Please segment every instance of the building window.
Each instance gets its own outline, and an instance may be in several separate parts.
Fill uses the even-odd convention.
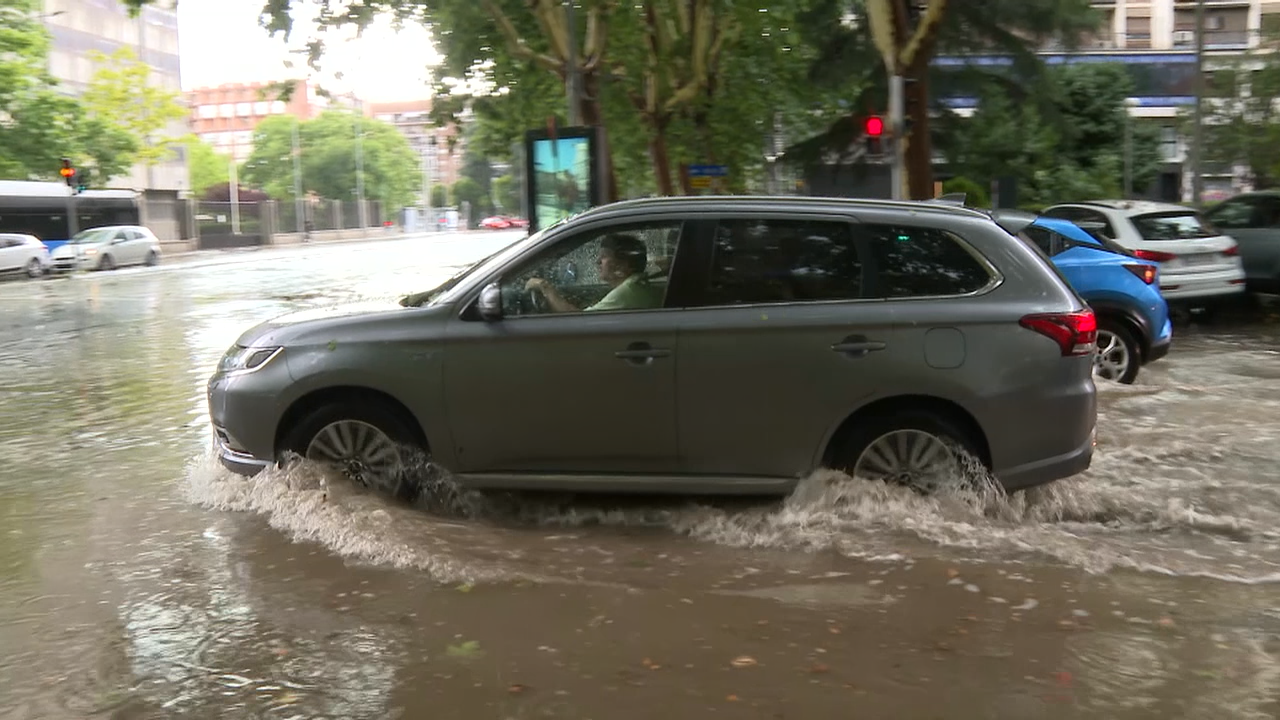
[[[1178,155],[1179,145],[1177,128],[1174,126],[1167,125],[1161,127],[1161,134],[1160,153],[1163,160],[1167,162],[1175,159]]]
[[[216,117],[218,108],[214,105],[201,105],[198,109],[198,116],[202,119],[210,119]]]
[[[253,115],[268,115],[270,108],[270,103],[265,101],[254,102]]]
[[[229,103],[224,103],[219,105],[219,117],[228,118],[234,117],[234,112],[235,108],[233,104]]]
[[[245,117],[252,115],[252,104],[247,102],[241,102],[236,105],[236,116]]]
[[[276,100],[271,103],[271,114],[284,114],[286,111],[286,104],[282,101]]]

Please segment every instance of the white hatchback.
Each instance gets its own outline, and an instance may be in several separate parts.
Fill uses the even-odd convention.
[[[0,274],[22,272],[31,277],[40,277],[50,266],[50,255],[45,245],[37,237],[27,234],[5,233],[0,235]]]
[[[1196,209],[1173,204],[1143,201],[1103,200],[1058,205],[1045,209],[1043,215],[1071,221],[1093,235],[1113,241],[1142,259],[1159,264],[1159,282],[1162,295],[1169,301],[1192,300],[1212,300],[1245,293],[1245,275],[1236,240],[1217,231]]]
[[[97,270],[111,270],[121,266],[142,264],[155,266],[160,260],[160,240],[148,229],[141,226],[105,226],[82,231],[65,243],[57,247],[51,254],[52,268],[57,271],[67,271],[76,269]]]

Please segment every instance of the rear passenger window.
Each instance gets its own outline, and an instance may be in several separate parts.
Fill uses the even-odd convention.
[[[703,305],[724,305],[850,300],[862,297],[862,264],[859,259],[848,224],[836,221],[736,219],[721,221],[717,229],[713,250],[709,283]]]
[[[977,291],[986,286],[991,277],[986,267],[965,248],[960,245],[958,239],[944,231],[926,228],[868,225],[859,229],[867,234],[876,263],[876,297],[897,298],[960,295]]]
[[[1061,250],[1054,247],[1054,234],[1043,228],[1032,226],[1028,226],[1021,231],[1043,252],[1050,257],[1056,254],[1055,250]]]

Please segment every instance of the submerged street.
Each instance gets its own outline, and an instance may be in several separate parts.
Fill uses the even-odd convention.
[[[918,495],[908,490],[854,483],[830,473],[806,479],[791,497],[774,501],[476,494],[444,483],[412,508],[328,479],[310,465],[243,480],[210,460],[205,383],[224,350],[249,326],[285,312],[355,301],[386,301],[429,288],[521,235],[497,231],[167,259],[158,267],[0,284],[0,681],[0,718],[653,718],[656,708],[671,718],[1204,718],[1272,718],[1280,714],[1280,605],[1280,324],[1220,322],[1176,329],[1171,355],[1144,369],[1135,386],[1100,385],[1098,443],[1092,469],[1082,476],[1014,496]]]

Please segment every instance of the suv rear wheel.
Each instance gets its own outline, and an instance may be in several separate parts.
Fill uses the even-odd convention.
[[[942,415],[923,410],[905,410],[858,424],[841,443],[836,455],[836,466],[854,478],[908,486],[920,492],[930,493],[946,487],[954,487],[964,483],[966,466],[964,455],[979,457],[974,440],[960,427]]]
[[[1138,344],[1132,332],[1120,322],[1112,318],[1102,316],[1099,320],[1097,339],[1097,350],[1094,361],[1094,373],[1096,377],[1129,385],[1134,382],[1141,366],[1140,351]]]
[[[349,478],[366,487],[402,500],[411,500],[419,494],[420,484],[414,470],[414,453],[422,449],[410,426],[395,412],[378,403],[363,401],[359,404],[342,402],[322,406],[305,417],[288,435],[283,448],[317,463],[337,469]]]

